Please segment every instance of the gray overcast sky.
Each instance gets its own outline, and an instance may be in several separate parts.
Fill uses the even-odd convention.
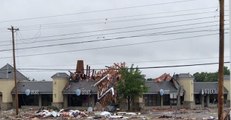
[[[20,29],[16,34],[16,42],[17,68],[24,74],[30,78],[34,78],[38,80],[50,80],[50,77],[57,72],[67,72],[67,70],[63,71],[59,70],[55,71],[47,70],[25,70],[25,68],[74,69],[75,69],[77,60],[81,59],[93,69],[97,69],[104,68],[115,63],[126,62],[129,67],[132,63],[136,66],[143,67],[150,67],[170,65],[190,64],[194,64],[212,62],[218,62],[218,46],[219,38],[218,34],[219,18],[219,5],[218,0],[163,0],[159,1],[149,0],[48,0],[0,0],[0,61],[0,67],[8,63],[12,64],[11,37],[11,33],[7,29],[12,25]],[[175,68],[152,69],[142,70],[142,73],[149,77],[154,78],[159,76],[164,73],[193,73],[202,71],[209,72],[217,71],[219,65],[212,65],[210,66],[202,66]],[[225,36],[225,61],[229,61],[229,43],[228,32]],[[225,23],[226,33],[229,28],[228,5],[229,0],[225,0],[226,19]]]

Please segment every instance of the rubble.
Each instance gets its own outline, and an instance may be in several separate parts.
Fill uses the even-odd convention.
[[[109,105],[113,103],[116,103],[117,99],[117,93],[116,89],[117,83],[120,77],[119,70],[120,68],[125,67],[125,63],[117,63],[119,64],[114,63],[113,65],[106,68],[107,69],[100,70],[96,72],[96,71],[92,69],[91,71],[90,66],[87,65],[85,70],[84,68],[84,61],[82,60],[78,60],[77,63],[76,67],[76,71],[74,72],[69,71],[70,73],[70,82],[77,82],[83,80],[87,80],[85,81],[92,80],[98,81],[92,86],[98,88],[97,98],[102,107],[104,108]],[[67,83],[66,88],[70,87],[69,83],[68,85]],[[111,109],[110,107],[109,109]]]
[[[61,109],[60,111],[53,110],[51,109],[52,110],[42,109],[44,110],[39,109],[35,114],[33,117],[40,118],[55,117],[64,117],[79,118],[85,117],[89,116],[85,113],[78,110]]]
[[[104,111],[100,113],[100,116],[102,116],[106,118],[110,118],[111,117],[111,113],[106,111]]]
[[[97,72],[95,76],[95,78],[97,81],[98,82],[94,84],[98,89],[97,97],[99,101],[99,103],[103,106],[101,107],[105,107],[111,104],[112,103],[116,103],[117,101],[117,91],[113,88],[116,88],[118,80],[120,79],[119,69],[123,67],[125,67],[125,63],[121,63],[119,64],[115,64],[111,66],[107,67],[108,68]]]

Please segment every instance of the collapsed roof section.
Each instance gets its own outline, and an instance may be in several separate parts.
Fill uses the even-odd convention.
[[[179,83],[175,77],[173,75],[173,77],[169,74],[165,73],[160,76],[154,79],[152,80],[154,81],[148,81],[144,84],[149,88],[147,93],[144,94],[160,94],[160,90],[164,90],[165,93],[163,94],[180,94],[182,96],[184,92],[183,88],[182,90]]]
[[[79,90],[80,90],[82,95],[84,95],[97,94],[98,89],[96,89],[98,88],[93,86],[96,82],[95,80],[83,81],[84,80],[77,82],[69,82],[67,86],[64,88],[63,93],[64,94],[76,94],[76,91]]]
[[[113,101],[116,101],[117,93],[116,89],[115,89],[120,76],[119,71],[119,70],[121,67],[125,67],[125,63],[123,63],[113,64],[113,65],[101,70],[97,72],[93,69],[89,68],[91,67],[87,65],[85,70],[84,68],[84,61],[82,60],[78,60],[77,63],[76,67],[76,71],[74,72],[69,71],[70,73],[70,81],[64,89],[63,92],[65,94],[75,94],[75,91],[85,91],[89,91],[86,93],[93,94],[97,94],[98,101],[99,101],[102,106],[105,106],[109,104]]]
[[[156,82],[168,81],[172,80],[172,76],[171,78],[170,74],[165,73],[160,76],[154,79],[155,83]]]

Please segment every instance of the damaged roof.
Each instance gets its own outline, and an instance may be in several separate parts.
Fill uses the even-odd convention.
[[[9,64],[7,64],[1,68],[0,71],[0,79],[14,79],[14,72],[13,67]],[[20,72],[17,70],[16,69],[16,74],[17,80],[21,80],[20,81],[24,80],[28,81],[29,79]]]
[[[28,88],[30,90],[33,95],[32,91],[33,92],[36,92],[33,94],[52,94],[52,81],[25,81],[21,82],[18,82],[18,94],[25,94],[25,92]],[[12,91],[12,94],[15,94],[15,87]]]
[[[69,82],[68,86],[67,84],[66,86],[63,90],[63,94],[76,94],[76,90],[79,89],[82,91],[85,90],[90,90],[91,92],[91,94],[97,94],[97,87],[92,86],[98,81],[92,80],[79,80],[78,82],[74,82],[73,80],[73,82]]]
[[[217,94],[218,92],[218,83],[216,82],[194,82],[194,94],[201,94],[203,89],[203,91],[208,91],[212,93],[212,94]],[[224,93],[227,94],[228,92],[228,91],[225,87],[224,89]],[[212,89],[212,92],[211,91]]]
[[[170,81],[155,82],[151,81],[146,81],[145,84],[146,87],[148,87],[148,91],[145,93],[143,94],[159,94],[160,89],[162,89],[166,91],[166,93],[164,94],[175,93],[177,92],[177,90],[172,82]]]

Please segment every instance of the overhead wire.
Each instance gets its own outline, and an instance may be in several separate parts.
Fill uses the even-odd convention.
[[[129,9],[134,8],[146,7],[151,6],[162,5],[166,4],[179,3],[184,2],[195,1],[197,0],[175,0],[177,1],[166,2],[158,3],[143,5],[132,6],[126,7],[117,8],[113,8],[101,10],[85,11],[73,13],[65,14],[56,15],[44,16],[38,17],[24,18],[18,19],[6,20],[0,21],[0,23],[8,22],[19,21],[31,20],[38,19],[51,18],[56,17],[67,16],[81,14],[92,13],[101,12],[105,12],[117,10]]]
[[[205,37],[216,35],[219,33],[215,33],[211,34],[207,34],[197,35],[185,37],[182,37],[173,39],[157,40],[152,41],[138,42],[134,43],[122,44],[116,45],[106,46],[100,47],[88,48],[80,49],[70,50],[58,51],[52,52],[40,53],[28,54],[15,56],[18,57],[25,57],[32,56],[45,55],[52,54],[65,53],[78,52],[92,50],[108,49],[109,49],[117,47],[124,47],[138,45],[146,44],[151,43],[161,42],[172,41],[186,40],[186,39],[188,40],[190,38]],[[0,57],[0,59],[3,59],[10,58],[12,57]],[[226,35],[229,32],[225,32]],[[120,39],[122,38],[117,38]]]
[[[124,22],[139,21],[145,20],[158,18],[158,19],[162,18],[177,17],[185,15],[186,16],[194,15],[205,14],[211,13],[215,12],[216,14],[216,11],[212,11],[213,10],[209,11],[198,12],[190,13],[177,14],[173,15],[167,15],[157,16],[157,15],[150,17],[136,18],[132,18],[126,19],[126,17],[123,17],[123,19],[115,20],[114,19],[116,18],[106,18],[108,17],[100,19],[99,18],[100,22],[98,22],[95,20],[91,22],[87,21],[83,21],[75,22],[71,21],[72,24],[70,24],[69,22],[63,23],[67,26],[65,26],[61,23],[57,23],[56,26],[58,27],[55,27],[53,24],[52,28],[57,28],[69,27],[77,25],[83,25],[87,24],[85,25],[101,24],[116,23],[120,22]],[[43,29],[48,29],[49,25],[45,25],[47,26],[43,26]],[[28,29],[29,30],[36,30],[35,29],[30,29],[32,28]],[[26,29],[23,29],[23,31],[26,31]]]
[[[154,12],[146,14],[142,14],[128,15],[124,16],[110,17],[95,18],[91,19],[86,19],[75,21],[77,20],[73,21],[62,22],[58,22],[54,23],[56,22],[41,24],[36,24],[32,25],[22,26],[21,27],[27,28],[29,27],[30,29],[30,26],[34,28],[34,26],[40,25],[39,26],[43,25],[43,27],[45,26],[54,25],[58,24],[58,25],[62,24],[83,22],[83,21],[86,22],[101,20],[109,19],[107,20],[122,18],[126,18],[131,17],[131,18],[135,17],[146,16],[155,15],[155,16],[159,14],[169,13],[167,14],[172,13],[170,14],[175,13],[188,11],[192,11],[194,10],[198,11],[214,8],[218,8],[216,7],[209,7],[205,8],[187,9],[178,10],[174,11],[170,11],[166,12],[167,11],[161,12]],[[215,10],[212,10],[208,11],[204,11],[199,13],[203,14],[203,12],[209,13],[210,12],[216,12],[216,10],[214,11]],[[195,13],[185,13],[186,15],[188,14],[192,15],[193,14],[197,14]],[[160,16],[163,17],[165,16]]]
[[[220,57],[196,57],[198,58],[192,57],[194,58],[188,58],[172,59],[161,59],[149,60],[133,61],[126,61],[126,64],[144,63],[151,63],[162,62],[160,63],[167,62],[173,62],[178,61],[176,62],[183,61],[194,61],[209,60],[211,61],[213,59],[217,59]],[[43,67],[43,66],[47,67],[51,68],[50,67],[54,68],[55,67],[69,67],[74,65],[59,65],[61,64],[56,65],[52,64],[53,65],[49,64],[40,64],[40,65],[36,66],[30,65],[30,67],[34,68],[38,68],[38,67],[39,66],[39,68],[44,68]],[[104,62],[98,63],[93,62],[95,63],[89,63],[88,61],[88,65],[92,66],[105,65],[109,65],[114,63],[116,62],[106,62],[108,63]],[[225,58],[229,58],[229,56],[224,56]],[[20,65],[19,67],[21,67]]]
[[[153,66],[139,67],[136,68],[140,69],[149,69],[164,68],[171,68],[186,67],[200,66],[215,65],[219,63],[217,62],[205,62],[207,63],[202,63],[186,64],[171,65],[157,66]],[[33,70],[40,71],[61,71],[76,70],[74,69],[64,69],[58,68],[60,69],[48,68],[18,68],[18,69],[23,71],[24,70],[30,70],[35,71]],[[91,69],[94,70],[104,70],[107,68],[101,68],[99,69]],[[230,63],[230,61],[226,61],[223,63]]]
[[[138,35],[124,36],[117,37],[111,38],[98,39],[83,41],[70,42],[62,43],[50,44],[34,46],[24,47],[17,48],[16,51],[21,50],[32,49],[41,48],[52,47],[68,45],[81,44],[87,43],[100,42],[110,41],[114,40],[130,38],[134,38],[147,36],[164,35],[174,34],[189,33],[201,32],[208,31],[218,31],[218,29],[214,29],[216,30],[201,30],[191,31],[175,32],[173,32],[178,30],[165,31],[152,33],[147,33]],[[0,52],[11,51],[11,49],[0,49]],[[186,28],[188,29],[181,29],[181,31],[184,30],[188,30],[191,28]],[[168,32],[172,32],[173,33],[168,33]],[[203,27],[205,27],[204,25]]]
[[[134,30],[125,31],[113,32],[108,33],[94,34],[82,36],[78,36],[63,38],[49,39],[34,41],[30,42],[26,42],[22,43],[25,44],[29,43],[27,44],[35,43],[40,42],[38,43],[45,42],[50,42],[59,41],[71,39],[77,39],[89,37],[99,36],[103,36],[117,34],[133,33],[134,32],[143,31],[141,32],[147,31],[154,30],[158,28],[158,29],[163,28],[167,28],[165,27],[156,27],[154,28],[149,28]],[[203,26],[191,28],[192,29],[209,27],[217,26],[215,25],[205,25],[207,26]],[[187,28],[185,29],[172,30],[172,31],[187,30]],[[169,26],[169,28],[176,26],[176,25],[172,26]],[[180,26],[184,26],[182,25],[178,25],[178,27]],[[186,24],[189,25],[194,25],[192,24]],[[168,32],[170,31],[165,31]],[[186,25],[185,23],[184,25]]]
[[[134,25],[123,27],[118,27],[106,29],[93,30],[89,31],[85,31],[72,33],[68,33],[56,35],[42,36],[40,36],[40,39],[43,38],[56,37],[61,36],[65,36],[79,34],[89,33],[96,32],[108,31],[113,30],[129,29],[130,28],[142,27],[147,26],[158,25],[170,23],[172,24],[173,23],[177,23],[181,22],[180,23],[188,21],[192,21],[201,20],[209,18],[213,18],[215,16],[208,16],[204,17],[205,16],[201,17],[186,19],[178,20],[168,21],[153,23],[144,24],[138,25]],[[24,40],[29,40],[32,38],[23,38],[25,39],[21,39]],[[4,41],[0,41],[3,42],[9,42],[6,40]]]
[[[205,25],[204,24],[208,23],[206,24],[216,23],[216,21],[209,21],[211,22],[205,21],[207,22],[201,22],[185,24],[176,25],[166,26],[160,27],[148,28],[133,30],[123,31],[113,32],[97,34],[94,34],[82,36],[77,36],[61,38],[45,39],[33,41],[27,41],[20,39],[17,43],[18,45],[29,44],[37,43],[48,42],[62,41],[70,39],[77,39],[90,37],[99,36],[103,36],[117,34],[121,34],[137,32],[142,31],[142,32],[144,31],[148,31],[152,30],[169,28],[176,27],[189,26],[194,25],[192,26],[196,25],[200,25],[200,24],[204,25],[204,26],[194,27],[174,30],[166,31],[161,31],[163,32],[167,32],[176,31],[192,29],[206,28],[216,26],[219,24],[209,25]],[[9,46],[12,44],[1,44],[0,46]],[[159,33],[161,32],[156,32]],[[83,40],[82,42],[84,42]],[[23,42],[24,41],[26,42]]]

